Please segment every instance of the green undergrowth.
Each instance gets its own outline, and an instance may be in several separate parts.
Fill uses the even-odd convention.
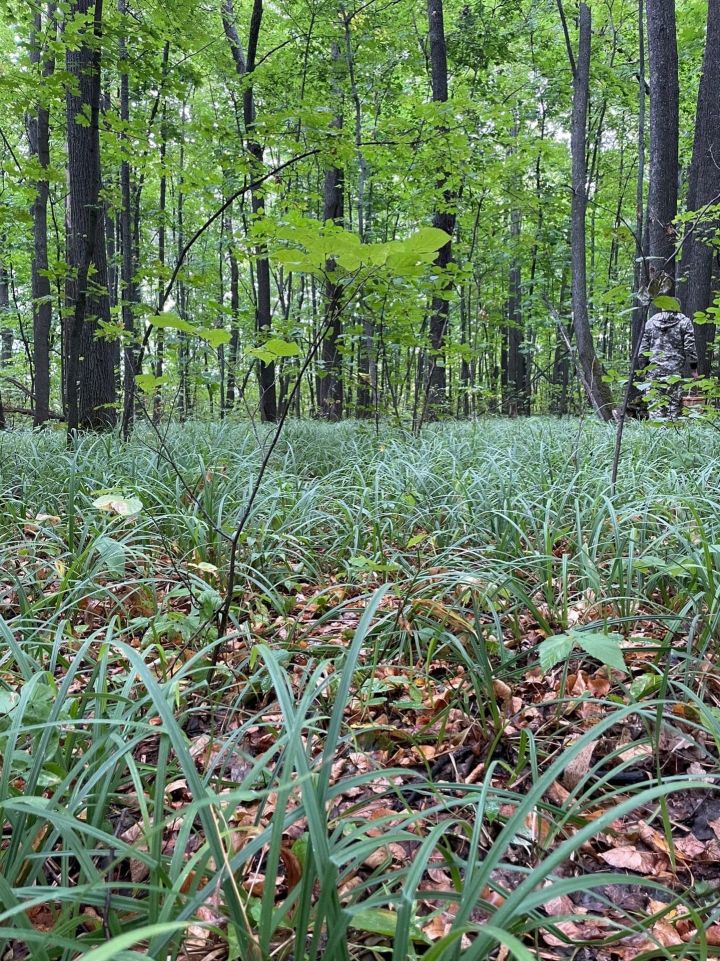
[[[720,818],[715,786],[720,736],[716,639],[720,614],[720,434],[701,426],[628,428],[616,492],[609,486],[614,432],[594,422],[490,419],[471,424],[430,425],[416,438],[383,425],[291,423],[277,448],[242,536],[228,637],[217,637],[218,612],[226,589],[230,538],[247,502],[269,435],[244,424],[193,424],[137,433],[126,446],[113,437],[84,437],[71,452],[54,432],[0,434],[0,737],[3,837],[0,846],[0,940],[5,951],[43,961],[80,958],[409,959],[708,957],[719,950],[720,882],[712,823]]]

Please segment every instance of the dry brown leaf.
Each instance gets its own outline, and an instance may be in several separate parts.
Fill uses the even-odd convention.
[[[716,838],[720,841],[720,818],[712,820],[708,820],[708,825],[714,833]]]
[[[590,768],[593,755],[597,746],[598,741],[593,741],[587,745],[571,759],[566,768],[563,775],[563,786],[571,792],[585,776]]]
[[[705,930],[705,937],[708,945],[715,946],[720,946],[720,925],[715,924],[708,926]],[[682,934],[682,941],[685,943],[691,943],[699,940],[700,936],[696,928],[692,927]]]
[[[547,901],[542,905],[543,909],[548,916],[552,916],[567,915],[576,913],[576,909],[574,904],[567,894],[558,897],[552,898]]]
[[[554,781],[548,790],[547,796],[550,801],[558,806],[562,807],[567,801],[570,795],[570,793],[559,781]]]
[[[285,883],[288,893],[299,883],[302,877],[302,866],[300,861],[288,845],[282,844],[279,854],[285,870]]]
[[[54,929],[56,919],[49,905],[50,904],[38,904],[26,910],[26,914],[33,928],[37,931],[49,932]]]
[[[653,925],[652,932],[654,938],[660,945],[665,946],[678,945],[684,942],[673,925],[669,921],[661,920]]]
[[[706,854],[706,844],[698,840],[692,833],[675,841],[675,847],[677,854],[685,860],[694,860]]]
[[[493,679],[493,688],[495,696],[502,702],[509,702],[512,696],[512,690],[506,683],[498,679]]]
[[[393,860],[404,862],[406,855],[404,847],[397,843],[392,843],[388,845],[383,845],[374,850],[364,859],[363,864],[368,867],[373,869]]]
[[[589,941],[604,940],[613,930],[601,919],[590,919],[581,922],[567,921],[558,922],[553,926],[563,934],[564,938],[559,937],[544,929],[540,931],[546,944],[553,947],[568,947],[568,942],[579,941]]]
[[[658,859],[657,855],[639,850],[635,847],[628,845],[612,849],[599,855],[601,859],[613,867],[620,868],[647,875],[656,875],[659,871]]]
[[[423,925],[423,932],[429,940],[434,941],[440,940],[448,934],[452,926],[453,920],[452,916],[445,914],[441,914],[433,916],[428,923]]]
[[[660,832],[644,822],[638,822],[637,829],[638,835],[643,842],[660,853],[666,855],[670,855],[669,846],[664,835]]]

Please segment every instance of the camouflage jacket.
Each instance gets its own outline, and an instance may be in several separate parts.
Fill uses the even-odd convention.
[[[697,357],[693,325],[690,319],[682,313],[666,311],[660,311],[647,320],[640,348],[640,361],[645,357],[653,369],[649,373],[652,378],[672,375],[683,375],[687,366],[694,369],[697,365]]]

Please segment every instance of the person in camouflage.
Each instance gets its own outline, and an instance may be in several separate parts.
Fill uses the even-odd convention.
[[[690,319],[682,313],[673,311],[660,311],[647,320],[640,348],[640,356],[645,358],[649,368],[646,375],[651,384],[663,397],[663,401],[658,412],[661,416],[668,416],[673,419],[679,416],[682,408],[682,386],[680,382],[668,384],[668,378],[683,377],[688,366],[693,377],[697,377],[697,357],[693,325]]]

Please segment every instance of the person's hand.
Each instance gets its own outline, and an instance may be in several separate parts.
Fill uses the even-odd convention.
[[[699,379],[700,375],[698,369],[694,369],[696,370],[691,371],[692,376],[695,380]]]

